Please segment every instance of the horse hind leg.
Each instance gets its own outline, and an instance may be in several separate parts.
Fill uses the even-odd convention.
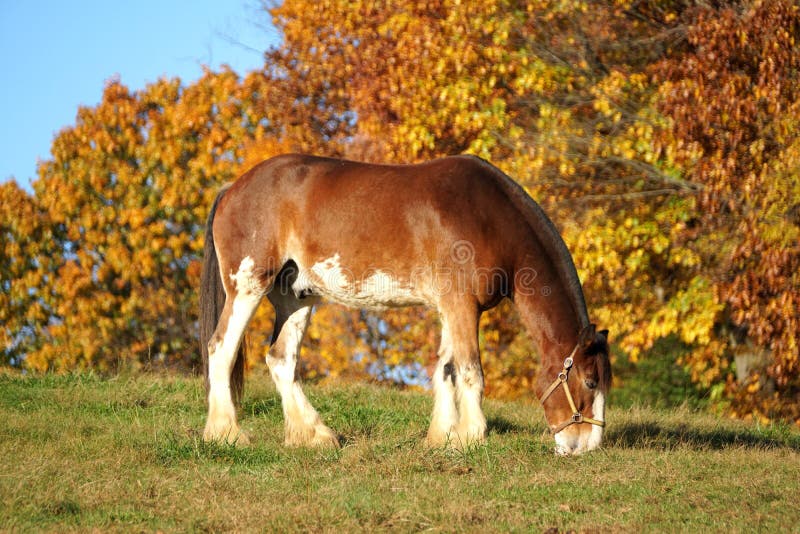
[[[288,284],[277,284],[267,296],[275,308],[276,316],[271,346],[266,357],[266,361],[277,389],[281,395],[285,427],[285,445],[290,446],[308,446],[339,447],[339,439],[337,434],[323,423],[319,415],[304,394],[297,376],[297,362],[303,337],[310,319],[313,302],[299,299],[288,289]]]
[[[230,289],[216,328],[209,342],[209,394],[208,398],[209,412],[203,436],[205,441],[219,441],[247,445],[250,441],[238,426],[232,394],[230,380],[238,349],[245,330],[262,297],[263,293],[256,291]]]

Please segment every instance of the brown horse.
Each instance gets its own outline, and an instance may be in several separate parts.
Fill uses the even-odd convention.
[[[377,309],[414,305],[434,306],[441,318],[442,331],[439,361],[433,377],[434,409],[426,440],[430,445],[463,444],[484,440],[487,428],[481,405],[484,383],[479,351],[478,328],[480,314],[507,298],[512,299],[541,356],[541,373],[536,388],[560,454],[577,454],[600,446],[604,421],[604,401],[610,379],[607,331],[597,332],[588,318],[582,290],[571,256],[551,221],[523,189],[490,163],[471,156],[449,157],[417,165],[378,165],[300,155],[286,155],[262,162],[219,193],[208,220],[202,278],[200,331],[203,360],[207,378],[209,410],[204,439],[246,443],[237,423],[235,407],[243,389],[243,331],[265,294],[276,310],[275,326],[266,360],[283,402],[286,445],[338,445],[338,435],[325,425],[305,396],[297,379],[296,363],[313,304],[322,298],[354,307]]]

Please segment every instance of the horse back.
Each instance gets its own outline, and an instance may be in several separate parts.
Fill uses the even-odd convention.
[[[381,165],[290,154],[265,161],[238,179],[219,204],[213,234],[225,237],[224,251],[230,256],[229,269],[233,271],[246,256],[252,258],[266,276],[271,276],[289,261],[296,263],[302,276],[298,283],[337,301],[338,286],[346,286],[350,293],[361,291],[370,302],[344,302],[348,304],[381,307],[374,285],[391,285],[398,289],[385,305],[436,304],[437,292],[432,285],[451,282],[455,275],[473,277],[475,271],[508,273],[512,270],[518,245],[530,237],[492,167],[478,158],[457,156],[414,165]],[[478,298],[486,304],[502,296],[502,283],[495,288],[480,288]]]

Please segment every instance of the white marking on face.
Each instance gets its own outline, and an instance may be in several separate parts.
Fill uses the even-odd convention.
[[[556,454],[564,456],[575,454],[576,455],[593,450],[599,447],[602,441],[604,427],[597,425],[591,425],[591,432],[586,432],[584,427],[590,423],[582,423],[580,426],[582,432],[573,434],[567,434],[566,429],[559,432],[554,436],[556,442],[556,446],[555,450]],[[593,418],[604,422],[604,405],[605,401],[603,392],[597,391],[592,406]],[[575,425],[573,425],[567,428],[571,428]]]
[[[555,453],[561,456],[566,456],[571,455],[578,445],[578,436],[571,434],[567,434],[566,430],[563,430],[555,434],[554,438],[556,442]]]
[[[601,445],[603,435],[604,427],[596,425],[592,425],[591,433],[586,444],[585,450],[588,451],[595,449]],[[594,418],[600,421],[605,421],[604,416],[604,405],[605,401],[603,392],[597,391],[592,405],[593,417]]]

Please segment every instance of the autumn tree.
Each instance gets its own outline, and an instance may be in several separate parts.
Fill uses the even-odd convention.
[[[674,161],[691,181],[702,185],[692,223],[680,231],[678,239],[700,242],[691,246],[703,257],[703,266],[714,280],[715,300],[724,305],[717,318],[717,339],[705,351],[691,354],[685,361],[702,380],[725,380],[726,365],[719,363],[720,357],[739,356],[737,363],[751,369],[738,369],[743,385],[739,386],[728,376],[729,389],[735,400],[735,413],[765,418],[780,416],[800,421],[800,364],[798,357],[800,294],[800,165],[798,161],[800,106],[800,9],[795,2],[781,0],[732,3],[716,9],[705,5],[692,12],[687,39],[690,49],[684,54],[669,59],[659,66],[659,109],[672,120],[667,141]]]
[[[56,244],[61,240],[63,228],[52,224],[36,196],[30,195],[13,181],[0,185],[0,243],[2,250],[0,257],[0,328],[0,362],[19,367],[28,352],[40,349],[45,341],[46,329],[52,318],[53,295],[46,291],[48,279],[56,270],[63,256]]]
[[[262,71],[242,79],[227,68],[217,73],[208,72],[195,83],[184,87],[179,80],[160,80],[135,93],[116,81],[109,82],[97,107],[79,109],[76,124],[61,131],[52,144],[52,159],[41,164],[32,198],[8,185],[3,188],[4,271],[2,293],[5,314],[4,347],[6,355],[32,369],[114,368],[121,364],[158,362],[189,367],[196,358],[196,288],[205,216],[220,184],[235,178],[253,157],[248,154],[268,150],[266,139],[273,139],[277,149],[290,130],[292,106],[277,106],[278,84],[271,84]],[[306,150],[312,134],[307,131],[294,143]]]
[[[338,95],[348,95],[357,120],[355,136],[348,152],[362,159],[410,161],[465,151],[488,157],[526,185],[557,219],[574,254],[596,319],[614,330],[617,343],[634,362],[648,353],[658,339],[674,339],[685,347],[684,364],[700,386],[720,392],[731,379],[732,355],[726,327],[728,314],[738,315],[717,275],[733,266],[718,255],[743,228],[706,226],[697,213],[708,208],[709,180],[695,175],[702,152],[683,128],[687,125],[717,128],[707,113],[696,113],[698,90],[725,90],[707,97],[722,106],[731,87],[759,86],[755,77],[728,88],[717,79],[702,80],[720,72],[690,60],[704,38],[734,45],[751,42],[750,33],[768,27],[781,34],[760,39],[782,49],[778,55],[797,57],[792,8],[745,2],[731,9],[680,1],[536,2],[340,2],[333,0],[322,2],[286,2],[271,11],[286,40],[278,56]],[[483,341],[487,362],[503,380],[504,394],[525,389],[525,377],[533,374],[529,348],[505,309],[484,319]],[[749,45],[756,54],[734,58],[711,51],[716,63],[737,71],[742,59],[777,82],[795,67],[781,59],[776,64],[768,48]],[[794,234],[777,231],[784,243],[778,265],[795,266]],[[784,296],[766,323],[782,324],[794,300]],[[773,9],[784,13],[767,24],[748,27],[751,14]],[[769,106],[776,97],[790,104],[793,96],[774,92],[747,96]],[[769,131],[754,129],[741,151],[759,151],[756,140]],[[790,268],[779,268],[778,283],[794,284]],[[793,181],[790,160],[779,166],[789,185]],[[782,132],[791,132],[792,113],[775,126]],[[769,198],[790,197],[786,186],[779,186]],[[733,128],[735,117],[727,107],[719,113]],[[752,235],[770,235],[769,229],[750,225]],[[676,93],[674,80],[682,80],[686,88]],[[754,175],[761,185],[769,182],[766,175]],[[750,278],[759,271],[740,267]],[[797,329],[790,326],[785,347]],[[779,150],[791,149],[791,143],[780,143]],[[771,339],[769,328],[759,342]]]
[[[223,121],[236,121],[230,112],[230,85],[238,81],[231,71],[216,76],[209,75],[194,88],[182,89],[178,80],[163,80],[136,94],[114,80],[106,86],[101,103],[95,108],[80,108],[76,125],[61,131],[52,144],[53,159],[42,164],[34,189],[51,223],[63,229],[63,237],[57,244],[64,255],[63,262],[43,281],[55,297],[45,345],[26,355],[26,365],[34,369],[88,367],[106,369],[127,361],[144,361],[169,355],[176,360],[192,357],[192,300],[184,289],[190,282],[190,265],[197,252],[202,215],[218,184],[233,177],[231,165],[223,162],[238,149]]]
[[[407,162],[467,151],[491,159],[524,184],[555,215],[569,215],[559,218],[577,254],[585,280],[602,279],[610,284],[589,285],[599,320],[610,325],[631,349],[647,342],[634,336],[638,318],[665,305],[652,298],[652,260],[640,250],[639,238],[658,256],[667,256],[669,216],[681,217],[681,210],[664,204],[664,197],[692,190],[694,186],[669,174],[661,165],[659,148],[651,141],[660,119],[652,106],[655,90],[643,70],[661,55],[680,30],[648,23],[648,18],[614,2],[594,4],[592,9],[581,3],[494,1],[477,3],[447,2],[423,4],[415,2],[286,2],[272,11],[276,25],[284,31],[285,44],[274,60],[287,62],[315,79],[329,83],[333,92],[347,94],[357,117],[356,134],[348,153],[358,158]],[[509,307],[505,306],[484,317],[482,339],[490,394],[512,396],[527,393],[536,369],[536,359],[531,357],[531,347]],[[384,342],[393,347],[414,347],[403,341],[414,319],[422,319],[427,330],[435,329],[435,316],[405,312],[390,313]],[[651,201],[632,211],[609,205],[630,195]],[[391,361],[412,360],[418,352],[405,349]],[[620,259],[602,266],[602,256],[617,249]],[[649,222],[662,207],[667,212],[661,225]],[[621,40],[629,45],[625,55],[615,43]],[[634,296],[628,291],[633,282],[642,287]],[[585,230],[594,220],[607,226]],[[422,353],[434,358],[430,342]],[[644,310],[636,297],[644,297],[649,304]],[[637,235],[625,242],[634,225]],[[569,232],[570,224],[586,232]]]
[[[798,8],[790,1],[696,2],[692,0],[617,0],[564,2],[560,0],[400,1],[290,0],[266,7],[284,41],[266,53],[264,68],[241,77],[226,68],[187,85],[165,79],[133,92],[118,82],[109,83],[98,106],[80,109],[75,124],[59,133],[30,196],[12,184],[1,187],[3,360],[36,369],[112,368],[120,363],[159,360],[190,367],[195,357],[195,291],[204,217],[219,186],[266,157],[293,151],[406,163],[465,151],[487,158],[521,182],[554,218],[574,256],[595,321],[611,329],[618,357],[633,361],[661,357],[652,349],[665,340],[683,353],[678,363],[716,400],[728,399],[735,414],[800,419],[798,391],[798,156]],[[435,361],[438,328],[436,315],[417,308],[380,314],[325,305],[318,308],[305,343],[302,371],[306,377],[392,375],[391,370]],[[509,302],[482,316],[481,335],[489,394],[506,397],[529,395],[538,362]],[[249,332],[256,362],[263,356],[271,322],[269,306],[262,306]]]

